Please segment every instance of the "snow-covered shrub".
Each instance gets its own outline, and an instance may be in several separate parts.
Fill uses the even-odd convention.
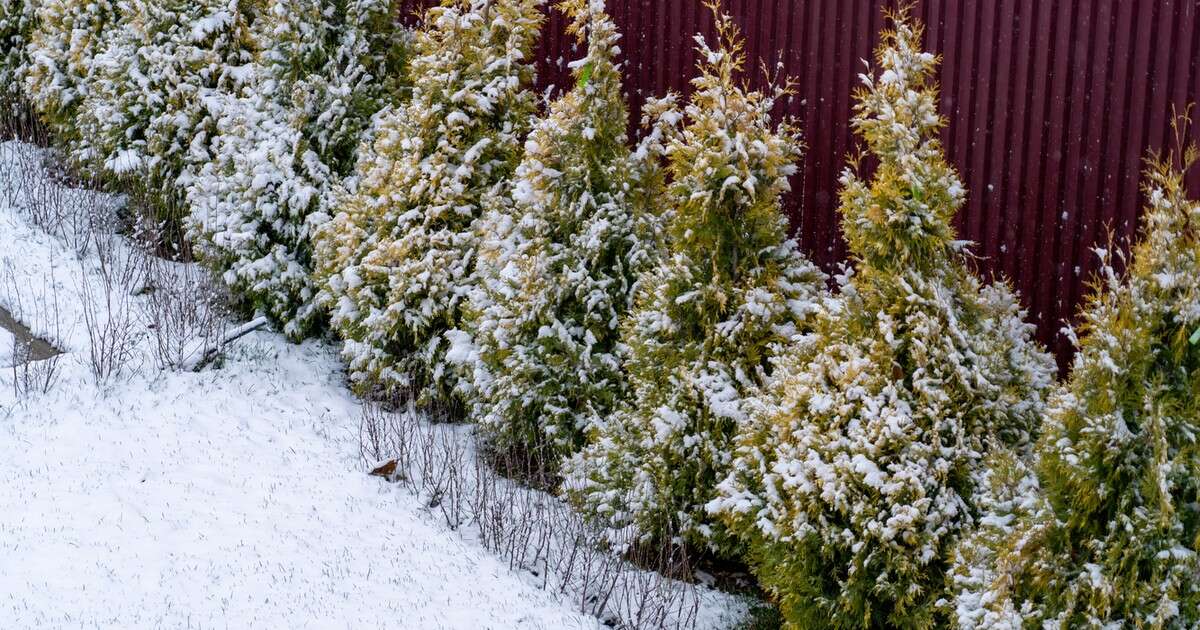
[[[185,184],[189,209],[188,232],[199,256],[224,279],[247,310],[263,311],[292,339],[305,335],[317,321],[310,241],[314,224],[326,218],[332,191],[349,167],[359,135],[375,113],[396,99],[407,32],[393,20],[391,4],[364,0],[332,4],[313,0],[273,0],[255,25],[261,52],[251,67],[243,95],[209,90],[200,97],[212,122],[212,139],[189,157],[193,165],[179,181]]]
[[[27,48],[30,61],[28,72],[24,78],[29,100],[40,116],[53,130],[61,143],[69,146],[80,138],[76,122],[79,109],[92,84],[93,62],[102,45],[104,32],[120,24],[120,9],[116,0],[38,0],[36,12],[37,24],[30,36]]]
[[[316,269],[331,310],[331,322],[344,339],[352,379],[363,387],[409,388],[426,403],[454,403],[463,380],[445,359],[451,343],[442,334],[461,325],[465,302],[474,284],[478,238],[474,226],[489,200],[499,198],[521,155],[522,141],[535,107],[532,48],[540,30],[542,0],[446,0],[426,13],[423,27],[415,36],[410,66],[414,84],[411,101],[380,116],[371,132],[373,145],[360,156],[356,187],[338,202],[336,216],[315,234]]]
[[[264,25],[257,28],[265,39],[259,62],[265,69],[267,83],[260,88],[289,111],[291,123],[301,131],[306,150],[312,150],[336,175],[345,176],[353,171],[363,132],[378,112],[399,102],[409,81],[406,64],[412,33],[399,22],[400,0],[272,0],[265,11]]]
[[[824,275],[801,255],[787,236],[781,201],[802,149],[797,131],[787,123],[773,129],[770,113],[783,89],[769,93],[749,92],[741,82],[743,43],[731,18],[718,14],[719,46],[714,49],[698,36],[699,76],[693,80],[695,90],[684,112],[684,126],[667,143],[669,188],[661,205],[670,208],[666,250],[661,259],[639,282],[634,306],[623,325],[623,341],[629,345],[628,378],[633,391],[630,403],[591,429],[588,444],[565,468],[564,490],[586,513],[615,530],[632,529],[645,539],[665,542],[675,534],[694,544],[728,552],[727,539],[704,510],[731,461],[733,435],[746,416],[743,397],[765,379],[773,347],[802,331],[823,290]]]
[[[560,459],[581,447],[584,430],[610,414],[625,391],[618,324],[628,309],[637,275],[646,268],[654,253],[656,217],[647,203],[657,189],[655,175],[660,171],[651,154],[634,154],[628,146],[627,111],[622,94],[621,73],[617,60],[619,34],[600,1],[567,0],[559,6],[572,20],[570,31],[586,41],[587,56],[573,63],[576,86],[550,105],[547,115],[536,123],[525,145],[525,155],[513,178],[511,206],[491,211],[485,222],[479,290],[472,296],[470,319],[480,362],[471,366],[477,391],[475,417],[489,446],[500,455],[526,455],[539,473],[556,473]]]
[[[310,280],[309,216],[319,209],[329,176],[328,169],[310,152],[302,152],[300,132],[288,124],[287,111],[262,96],[241,97],[217,93],[205,98],[206,107],[213,118],[212,158],[200,162],[198,168],[187,174],[188,234],[200,258],[220,275],[245,310],[265,312],[292,339],[303,337],[316,317],[315,293]]]
[[[1181,168],[1169,159],[1152,160],[1146,185],[1149,200],[1141,241],[1133,249],[1125,273],[1117,272],[1107,251],[1095,291],[1083,308],[1077,351],[1069,381],[1051,397],[1037,450],[1036,474],[1042,491],[1029,506],[1000,506],[974,546],[983,553],[965,553],[957,576],[959,625],[969,628],[1194,628],[1200,626],[1200,443],[1200,203],[1185,197],[1184,173],[1198,155],[1189,149]]]
[[[251,4],[237,0],[130,0],[124,7],[123,20],[104,32],[99,52],[93,60],[91,85],[80,109],[80,141],[76,156],[109,177],[138,177],[165,199],[180,197],[174,184],[190,158],[210,138],[212,121],[202,97],[216,92],[235,93],[244,82],[255,48],[250,26]]]
[[[852,124],[879,163],[869,181],[854,167],[843,174],[840,211],[854,266],[841,280],[841,297],[819,313],[811,330],[780,356],[770,382],[750,406],[729,475],[712,505],[749,544],[749,559],[763,587],[775,598],[791,628],[926,628],[944,624],[939,608],[954,542],[973,525],[978,509],[971,504],[973,474],[981,471],[984,454],[1000,446],[1030,442],[1055,374],[1053,360],[1032,341],[1033,326],[1024,323],[1016,298],[1005,285],[984,285],[971,271],[963,243],[956,241],[951,221],[964,200],[964,188],[943,156],[937,133],[942,121],[936,110],[935,57],[919,50],[921,30],[900,12],[877,50],[878,76],[863,76]]]
[[[961,538],[954,548],[948,578],[946,604],[950,617],[947,623],[963,630],[1019,630],[1025,627],[1041,627],[1030,606],[1019,604],[1011,595],[1013,565],[1003,551],[1011,544],[1018,545],[1017,531],[1026,540],[1035,529],[1031,524],[1049,515],[1029,453],[1022,449],[999,448],[986,458],[984,467],[974,473],[972,503],[979,515],[975,529]]]
[[[35,19],[35,6],[30,0],[0,0],[0,116],[8,116],[13,112],[3,111],[16,105],[22,98],[20,87],[28,68],[27,44]]]

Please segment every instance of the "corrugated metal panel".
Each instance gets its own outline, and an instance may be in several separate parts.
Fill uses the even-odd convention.
[[[962,237],[976,242],[982,270],[1010,279],[1020,292],[1041,337],[1065,358],[1069,350],[1057,332],[1074,311],[1096,266],[1092,248],[1112,229],[1120,239],[1134,234],[1141,205],[1140,174],[1147,151],[1167,147],[1171,109],[1200,99],[1200,0],[922,0],[915,4],[915,14],[926,23],[926,47],[941,55],[941,111],[948,121],[943,136],[949,155],[969,189],[969,202],[958,218]],[[830,268],[846,257],[836,214],[838,174],[857,145],[848,125],[857,78],[877,41],[884,9],[898,4],[892,0],[725,0],[724,5],[743,28],[752,58],[773,68],[777,63],[796,81],[797,95],[780,106],[780,113],[797,117],[809,145],[788,209],[801,246],[817,261]],[[609,9],[624,33],[628,93],[635,121],[644,98],[686,88],[695,59],[692,34],[713,35],[713,21],[700,0],[608,0]],[[539,52],[542,85],[565,84],[565,63],[579,54],[573,42],[563,34],[561,16],[551,17]],[[1200,171],[1189,176],[1191,188],[1200,195]],[[762,85],[761,72],[747,76],[753,85]],[[1193,128],[1193,139],[1200,140],[1200,123]]]

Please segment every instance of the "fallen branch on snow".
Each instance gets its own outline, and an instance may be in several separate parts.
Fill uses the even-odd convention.
[[[266,326],[270,322],[265,316],[261,316],[226,332],[214,345],[206,347],[198,353],[193,353],[178,367],[185,371],[198,371],[204,367],[216,357],[225,345]]]

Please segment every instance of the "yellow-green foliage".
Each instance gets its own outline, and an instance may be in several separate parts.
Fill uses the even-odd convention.
[[[959,573],[960,601],[982,604],[970,620],[975,627],[1146,628],[1190,629],[1200,626],[1200,450],[1200,312],[1200,204],[1186,197],[1182,176],[1197,154],[1188,150],[1182,168],[1168,159],[1151,162],[1145,187],[1149,200],[1140,242],[1133,249],[1126,272],[1117,272],[1106,258],[1096,290],[1083,308],[1081,335],[1070,379],[1050,400],[1038,449],[1037,475],[1043,495],[1032,505],[1010,510],[1002,505],[983,533],[998,553],[964,557]]]
[[[549,112],[533,126],[511,187],[512,202],[492,212],[485,223],[480,288],[473,297],[470,322],[480,362],[466,361],[476,386],[476,419],[489,448],[503,456],[528,456],[535,473],[556,473],[561,458],[579,449],[586,428],[609,416],[626,391],[618,323],[628,310],[636,277],[654,259],[657,218],[649,203],[659,189],[657,155],[650,151],[637,158],[628,146],[628,114],[622,94],[622,76],[617,61],[619,33],[599,1],[567,0],[558,7],[571,18],[570,30],[588,47],[585,57],[573,63],[575,86],[550,105]]]
[[[117,2],[110,0],[38,0],[37,5],[37,26],[30,36],[28,47],[31,62],[25,78],[28,97],[40,116],[53,130],[60,141],[69,144],[78,141],[80,131],[76,124],[79,109],[92,84],[93,61],[101,47],[104,31],[118,26],[121,16]]]
[[[920,50],[921,31],[902,13],[893,16],[876,55],[877,75],[863,77],[852,124],[879,163],[869,179],[852,167],[843,177],[840,211],[854,266],[842,279],[840,300],[828,302],[805,335],[779,357],[772,379],[750,406],[750,418],[740,434],[732,474],[721,485],[721,497],[711,504],[750,546],[749,559],[764,588],[777,600],[790,628],[934,628],[946,624],[938,607],[954,541],[972,526],[977,510],[972,503],[973,480],[985,452],[1004,444],[1028,442],[1034,432],[1054,370],[1053,360],[1032,341],[1033,327],[1023,322],[1017,301],[1006,285],[985,286],[972,272],[950,224],[966,194],[939,146],[935,57]]]
[[[345,340],[345,353],[353,380],[366,387],[411,388],[426,402],[454,402],[464,383],[446,361],[449,344],[443,333],[460,327],[465,302],[475,283],[478,237],[474,227],[486,204],[497,199],[520,158],[521,143],[535,108],[532,50],[540,29],[542,0],[447,0],[425,14],[425,25],[415,37],[411,70],[414,81],[412,101],[384,116],[372,131],[373,145],[361,155],[357,190],[343,198],[334,219],[317,232],[315,248],[316,270],[332,312],[332,323]]]
[[[203,101],[214,92],[235,93],[243,77],[235,70],[252,60],[255,44],[249,25],[256,5],[238,0],[132,0],[124,6],[121,23],[105,31],[100,52],[93,60],[89,84],[80,112],[81,146],[75,148],[79,158],[110,176],[148,178],[149,187],[172,199],[180,197],[175,185],[197,143],[205,140],[212,121]]]
[[[194,253],[223,279],[244,311],[266,313],[288,337],[299,338],[319,329],[322,320],[312,274],[311,235],[314,224],[327,219],[333,191],[353,167],[353,158],[362,132],[378,111],[400,101],[408,30],[394,20],[395,8],[390,0],[270,0],[251,24],[258,43],[255,61],[238,69],[243,79],[240,92],[215,91],[203,97],[205,109],[212,118],[205,141],[194,145],[185,179],[189,215],[186,224]]]
[[[765,378],[772,349],[802,330],[824,288],[824,275],[801,255],[787,238],[781,200],[802,150],[797,131],[790,125],[773,126],[770,113],[783,90],[768,94],[748,91],[741,82],[744,48],[732,19],[717,13],[720,46],[714,49],[698,36],[699,76],[693,80],[694,92],[685,111],[683,129],[667,142],[669,189],[661,204],[669,210],[668,243],[663,259],[640,280],[633,309],[623,324],[623,340],[629,345],[628,371],[633,400],[615,415],[596,424],[585,449],[571,461],[564,485],[569,495],[590,515],[622,537],[629,532],[662,542],[680,536],[692,543],[731,553],[727,539],[704,510],[731,461],[731,439],[745,418],[744,395]]]

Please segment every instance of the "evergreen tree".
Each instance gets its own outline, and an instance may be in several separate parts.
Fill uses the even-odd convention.
[[[28,46],[30,63],[25,82],[30,101],[41,117],[54,131],[60,142],[68,147],[80,140],[77,124],[79,110],[93,81],[93,62],[102,45],[104,32],[118,25],[122,17],[116,0],[39,0],[37,4],[37,26],[31,34]]]
[[[1024,449],[999,448],[986,459],[985,466],[974,474],[973,504],[980,513],[976,529],[963,537],[955,547],[947,583],[950,593],[945,602],[951,623],[963,630],[1020,630],[1025,627],[1040,628],[1040,615],[1035,615],[1031,602],[1017,602],[1013,595],[1013,557],[1004,554],[1007,546],[1018,541],[1017,532],[1025,536],[1034,531],[1033,522],[1049,516],[1035,471],[1030,464],[1033,455]]]
[[[587,56],[573,63],[575,87],[551,104],[548,114],[536,123],[525,145],[525,155],[512,180],[512,207],[494,211],[487,224],[480,287],[472,299],[471,321],[481,362],[475,369],[478,389],[476,417],[488,445],[499,454],[529,456],[536,469],[528,472],[556,474],[560,459],[581,447],[584,430],[610,414],[625,390],[618,323],[628,309],[636,277],[653,257],[656,218],[648,207],[657,171],[653,160],[637,159],[627,145],[627,112],[622,94],[621,72],[616,60],[619,35],[601,0],[566,0],[558,6],[572,20],[569,31],[587,42]]]
[[[1107,251],[1096,288],[1083,308],[1077,352],[1069,381],[1051,397],[1037,450],[1036,481],[1028,473],[1008,483],[1032,486],[1017,505],[998,503],[987,525],[962,555],[957,579],[960,626],[980,628],[1133,628],[1180,629],[1200,627],[1200,451],[1200,221],[1200,204],[1186,197],[1184,174],[1198,157],[1193,148],[1176,165],[1171,158],[1151,160],[1145,187],[1148,199],[1141,241],[1133,248],[1125,272],[1118,272]]]
[[[0,0],[0,118],[15,115],[17,104],[23,100],[20,87],[29,67],[27,52],[28,39],[35,23],[34,4],[27,0]]]
[[[219,92],[206,99],[206,110],[212,118],[213,139],[201,149],[204,154],[186,174],[187,233],[199,258],[220,276],[245,311],[266,313],[289,338],[299,339],[311,330],[318,316],[311,276],[310,249],[311,217],[323,208],[324,195],[331,180],[328,168],[313,153],[304,151],[301,133],[288,122],[288,111],[260,95],[239,96]]]
[[[359,135],[374,114],[397,98],[407,32],[394,21],[391,3],[368,0],[334,3],[313,0],[272,0],[255,26],[260,51],[242,94],[215,91],[204,98],[204,105],[213,122],[213,138],[190,157],[194,166],[186,173],[189,235],[202,259],[219,273],[248,310],[265,311],[292,339],[308,334],[318,320],[312,274],[310,235],[314,224],[327,218],[331,191],[349,167]]]
[[[541,0],[445,0],[425,14],[425,25],[415,36],[411,66],[414,81],[412,101],[380,117],[371,133],[374,145],[360,158],[358,182],[339,204],[336,216],[317,233],[317,272],[332,311],[332,324],[343,337],[352,379],[363,387],[408,388],[425,403],[456,403],[465,383],[446,361],[449,344],[443,333],[460,327],[466,300],[474,285],[478,236],[475,229],[485,204],[498,197],[520,158],[521,143],[535,109],[532,50],[541,25]]]
[[[271,0],[266,11],[265,26],[258,29],[265,38],[259,60],[269,81],[260,89],[290,113],[290,123],[301,131],[305,150],[311,150],[336,174],[343,177],[352,173],[362,135],[376,114],[387,107],[396,105],[407,91],[408,75],[406,63],[412,35],[398,20],[401,5],[400,0]]]
[[[223,93],[236,93],[253,73],[247,72],[255,50],[250,24],[256,6],[244,0],[129,0],[121,24],[107,31],[91,71],[93,79],[80,111],[81,143],[76,152],[81,162],[92,165],[109,177],[144,177],[149,188],[161,191],[162,207],[171,207],[179,197],[175,184],[188,162],[212,135],[212,119],[205,108],[204,98]],[[183,217],[161,217],[175,221]]]
[[[936,110],[935,56],[919,51],[921,32],[900,12],[877,50],[878,77],[864,76],[852,124],[879,163],[868,181],[853,167],[844,174],[840,208],[854,269],[841,279],[841,298],[820,311],[811,331],[780,357],[769,385],[756,397],[739,440],[732,474],[721,484],[721,498],[711,504],[750,545],[749,557],[760,582],[778,602],[790,628],[931,628],[945,623],[937,612],[954,541],[973,524],[972,477],[986,452],[1001,445],[1027,443],[1034,433],[1055,368],[1051,358],[1032,341],[1033,327],[1023,322],[1016,299],[1005,285],[986,286],[970,271],[962,243],[955,241],[951,220],[964,200],[964,189],[942,154],[937,131],[943,123]]]
[[[569,463],[564,485],[568,494],[589,514],[615,531],[633,531],[643,538],[665,543],[676,536],[694,544],[732,551],[704,509],[731,462],[731,439],[745,418],[744,396],[765,378],[773,347],[803,330],[823,290],[824,275],[788,242],[781,201],[802,149],[797,131],[787,123],[773,129],[770,114],[783,89],[767,94],[748,91],[740,81],[744,57],[743,44],[732,19],[710,5],[716,16],[720,46],[713,49],[698,35],[699,70],[682,131],[667,141],[669,188],[662,205],[670,207],[667,253],[639,282],[634,308],[623,324],[623,340],[629,345],[628,375],[633,391],[631,403],[609,419],[602,419],[592,430],[588,445]]]

